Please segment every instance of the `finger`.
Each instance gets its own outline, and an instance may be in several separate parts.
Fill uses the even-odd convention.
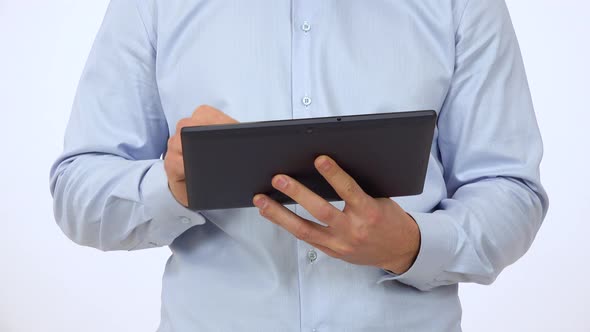
[[[197,122],[198,125],[228,124],[234,123],[238,123],[238,121],[221,111],[211,106],[207,105],[200,105],[193,113],[191,119]]]
[[[274,223],[282,227],[292,234],[300,240],[310,243],[316,243],[329,248],[332,241],[331,234],[327,233],[327,228],[318,224],[302,218],[277,202],[262,194],[254,195],[253,202],[259,209],[260,215]]]
[[[182,146],[181,142],[180,137],[179,135],[173,135],[175,136],[170,137],[168,141],[167,149],[168,153],[172,153],[171,152],[175,153],[182,154]]]
[[[169,179],[177,181],[185,180],[184,167],[181,156],[176,154],[167,155],[164,161],[164,167],[166,172]]]
[[[319,220],[330,226],[334,225],[338,219],[343,218],[343,213],[327,201],[296,180],[286,175],[282,175],[273,176],[272,183],[273,187],[291,198],[302,206],[313,216]]]
[[[308,243],[310,244],[316,248],[320,250],[326,254],[331,257],[340,259],[344,256],[335,251],[327,247],[314,243]]]
[[[179,134],[184,127],[193,126],[194,124],[194,122],[189,118],[182,118],[177,122],[176,129],[176,134]]]
[[[348,204],[354,207],[362,207],[371,197],[366,194],[353,178],[344,171],[334,160],[327,156],[323,155],[316,158],[314,163],[316,168],[320,173],[334,189],[342,200],[343,200]]]

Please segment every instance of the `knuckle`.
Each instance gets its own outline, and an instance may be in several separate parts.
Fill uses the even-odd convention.
[[[178,164],[176,163],[182,162],[183,159],[181,154],[177,151],[175,150],[171,150],[168,154],[167,152],[165,159],[166,159],[173,165]]]
[[[318,219],[323,220],[332,220],[334,217],[334,207],[329,202],[325,202],[320,205],[320,206],[318,210]]]
[[[264,217],[268,219],[272,219],[274,215],[273,207],[268,205],[264,208],[259,209],[259,214]]]
[[[182,151],[177,151],[173,157],[174,162],[183,167],[184,167],[184,160],[183,156]]]
[[[367,224],[372,225],[378,224],[381,220],[382,216],[381,210],[377,208],[378,207],[370,206],[365,209],[366,213],[366,215],[365,220]]]
[[[338,249],[338,253],[339,253],[341,257],[344,257],[353,255],[355,251],[353,247],[348,245],[343,245]]]
[[[201,105],[194,111],[191,117],[192,121],[196,121],[198,123],[202,125],[223,124],[234,122],[231,118],[221,111],[209,105]]]
[[[176,131],[178,133],[180,132],[182,128],[188,126],[190,124],[188,119],[186,118],[182,118],[184,119],[181,119],[177,122]]]
[[[203,105],[198,106],[194,111],[192,115],[193,117],[198,116],[200,116],[200,114],[209,112],[211,109],[212,108],[208,105],[203,104]]]
[[[171,158],[167,158],[164,162],[164,168],[168,178],[173,178],[175,179],[180,178],[184,176],[184,168],[176,162]]]
[[[311,228],[308,226],[304,224],[300,224],[300,225],[296,227],[295,232],[295,236],[300,240],[305,241],[309,241],[311,237]]]
[[[356,182],[353,181],[355,180],[350,179],[346,181],[344,187],[345,192],[350,196],[357,194],[357,187]]]
[[[181,154],[177,154],[174,158],[173,160],[175,161],[175,166],[177,166],[180,173],[184,174],[184,160],[182,155]]]
[[[367,243],[369,238],[368,233],[365,229],[361,228],[362,229],[357,229],[352,235],[352,243],[354,247],[358,247],[363,245]]]
[[[300,194],[301,190],[299,189],[301,189],[299,184],[290,179],[288,181],[287,179],[287,184],[284,190],[289,193],[289,195],[295,196]]]
[[[165,167],[167,166],[169,170],[175,173],[180,173],[180,172],[183,168],[183,160],[181,155],[173,153],[174,154],[168,154],[166,158],[165,159]]]
[[[286,190],[289,194],[290,195],[296,197],[301,197],[305,195],[305,193],[301,184],[295,181],[290,180],[287,185]]]
[[[174,135],[168,139],[168,144],[167,142],[168,150],[174,151],[178,147],[179,143],[178,135]]]

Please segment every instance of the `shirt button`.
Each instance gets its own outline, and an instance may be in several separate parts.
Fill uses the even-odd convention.
[[[302,104],[307,107],[307,106],[311,105],[312,101],[312,99],[310,97],[306,96],[302,98]]]
[[[308,259],[312,264],[317,258],[317,253],[314,249],[310,249],[307,254]]]
[[[311,25],[306,21],[305,20],[301,26],[301,29],[305,32],[306,32],[310,31],[311,27]]]
[[[191,219],[187,217],[183,216],[179,218],[180,220],[183,224],[187,224],[191,223]]]

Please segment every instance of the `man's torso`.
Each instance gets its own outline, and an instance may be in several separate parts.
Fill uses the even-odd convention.
[[[311,0],[299,1],[243,0],[177,1],[146,1],[141,10],[152,19],[146,27],[157,51],[157,82],[162,104],[172,135],[178,120],[189,115],[199,104],[210,104],[241,122],[428,109],[441,110],[454,69],[456,29],[463,1],[395,1]],[[261,217],[255,208],[204,211],[208,223],[190,229],[173,242],[163,282],[161,331],[212,331],[459,331],[461,312],[456,285],[439,287],[425,293],[396,281],[377,282],[386,272],[374,267],[352,265],[329,257],[317,250],[317,258],[312,263],[311,247]],[[407,211],[432,211],[447,194],[437,150],[435,134],[424,193],[418,196],[394,199]],[[316,220],[298,205],[287,206],[305,219]],[[342,202],[335,202],[336,207],[343,208]]]

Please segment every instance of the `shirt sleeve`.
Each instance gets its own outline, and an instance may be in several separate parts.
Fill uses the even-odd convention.
[[[456,34],[455,70],[449,90],[438,120],[438,154],[443,166],[448,195],[432,213],[409,212],[417,222],[421,233],[421,245],[416,261],[408,271],[400,275],[387,274],[379,281],[396,280],[422,290],[460,282],[491,283],[504,268],[518,259],[528,250],[547,212],[548,198],[540,182],[539,165],[543,154],[542,143],[533,108],[523,63],[514,30],[504,0],[470,1],[466,6]]]
[[[50,189],[53,197],[55,219],[65,234],[76,243],[105,250],[129,250],[168,245],[178,236],[192,226],[204,223],[205,219],[200,213],[189,210],[176,201],[169,189],[161,157],[165,152],[169,135],[169,127],[162,110],[155,78],[156,51],[143,19],[134,1],[112,0],[109,5],[101,27],[96,37],[79,83],[65,135],[63,152],[51,167],[50,176]]]

